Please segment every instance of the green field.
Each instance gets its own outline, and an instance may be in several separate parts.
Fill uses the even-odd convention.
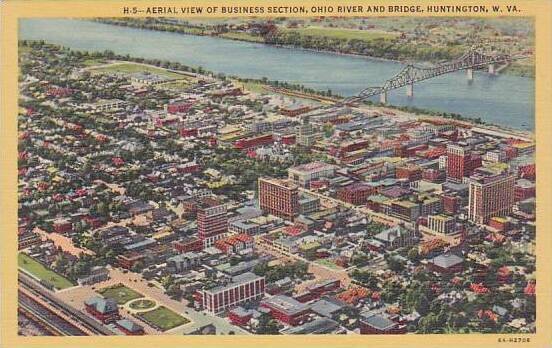
[[[130,74],[134,73],[147,72],[174,79],[181,79],[187,77],[184,75],[153,66],[134,63],[126,63],[115,63],[112,65],[99,67],[90,69],[93,71],[109,73],[121,73]]]
[[[161,331],[166,331],[184,324],[190,322],[188,319],[182,316],[163,306],[162,306],[150,311],[138,314],[138,316],[142,318],[146,321],[158,327]]]
[[[103,64],[107,63],[101,60],[91,59],[87,59],[82,62],[84,66],[86,66],[88,67]]]
[[[115,300],[120,305],[124,304],[127,302],[135,299],[144,297],[143,295],[121,284],[118,284],[113,286],[96,291],[106,298],[111,298]]]
[[[378,39],[382,39],[389,40],[394,39],[397,35],[392,33],[372,31],[360,30],[354,29],[334,28],[318,27],[313,26],[309,27],[292,29],[283,29],[287,32],[296,32],[303,36],[324,37],[339,39],[353,39],[366,41],[370,41]]]
[[[64,277],[53,271],[47,268],[37,261],[29,256],[23,253],[18,253],[18,267],[22,269],[36,277],[42,280],[50,283],[57,289],[63,289],[71,287],[76,285]]]
[[[339,270],[344,269],[331,261],[327,259],[320,259],[315,262],[319,264],[335,270]]]

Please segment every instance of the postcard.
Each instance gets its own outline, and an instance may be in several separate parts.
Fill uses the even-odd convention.
[[[1,4],[2,26],[1,172],[2,282],[1,347],[173,347],[177,346],[434,347],[548,347],[552,345],[551,168],[552,3],[548,1],[446,1],[160,1],[13,1]]]

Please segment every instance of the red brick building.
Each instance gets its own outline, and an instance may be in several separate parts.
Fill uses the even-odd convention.
[[[195,251],[201,251],[203,248],[203,242],[201,239],[194,237],[184,237],[184,238],[177,241],[173,242],[173,246],[179,253],[183,253]]]
[[[120,255],[117,256],[117,262],[120,267],[127,269],[132,269],[133,266],[138,262],[140,262],[144,260],[144,255],[140,253],[134,252],[131,252]]]
[[[253,237],[252,237],[247,234],[243,233],[241,234],[235,235],[220,239],[215,242],[215,247],[227,254],[234,254],[239,252],[243,250],[253,249],[254,245],[254,241]]]
[[[281,140],[282,144],[288,145],[292,145],[295,144],[296,140],[296,135],[292,134],[293,135],[286,135],[281,137]]]
[[[104,323],[110,323],[115,321],[120,318],[117,304],[115,300],[110,298],[105,299],[99,296],[95,296],[85,301],[85,310],[95,318],[100,321]]]
[[[53,222],[53,228],[56,233],[64,234],[72,231],[72,225],[71,221],[64,219],[59,219]]]
[[[259,196],[260,208],[265,212],[288,220],[292,220],[297,216],[299,208],[299,195],[298,186],[288,180],[265,178],[259,178],[258,184],[259,190]]]
[[[365,183],[354,183],[338,190],[337,194],[337,198],[342,201],[355,205],[362,205],[366,203],[367,197],[376,193],[378,188],[372,186]]]
[[[281,114],[282,114],[286,116],[293,117],[309,112],[312,109],[308,106],[299,106],[301,107],[291,108],[287,108],[285,107],[280,109]]]
[[[282,295],[276,295],[267,299],[266,299],[261,302],[260,306],[270,310],[270,315],[275,319],[283,323],[293,326],[301,324],[310,312],[310,308],[309,306],[294,299],[288,296]]]
[[[535,184],[528,180],[524,179],[519,179],[516,183],[514,187],[514,197],[516,202],[522,201],[529,198],[534,197],[535,197],[536,192],[536,188]]]
[[[240,150],[246,150],[274,143],[274,138],[272,134],[267,134],[254,137],[237,140],[234,144],[234,148]]]
[[[461,206],[461,198],[457,196],[450,194],[444,194],[442,197],[442,202],[443,212],[445,213],[452,214],[456,214],[459,210]]]
[[[248,324],[252,317],[252,311],[247,310],[242,307],[237,307],[229,311],[228,316],[229,319],[232,324],[240,326],[244,326]]]
[[[167,107],[167,112],[173,114],[177,113],[186,112],[191,108],[193,104],[191,103],[176,103],[172,104],[169,104]]]
[[[215,241],[224,237],[228,229],[228,222],[226,205],[221,203],[218,199],[211,197],[204,197],[199,200],[197,214],[198,236],[203,242],[203,246],[208,247],[214,244]]]
[[[475,169],[481,166],[481,156],[471,154],[467,148],[459,145],[447,145],[447,180],[455,182],[462,182],[463,178],[471,175]]]
[[[395,173],[397,179],[406,179],[409,181],[416,181],[421,179],[422,177],[422,172],[420,168],[420,167],[412,165],[409,165],[405,166],[397,167]]]
[[[481,171],[477,174],[470,177],[469,190],[468,219],[476,223],[483,224],[488,222],[489,218],[497,216],[505,216],[511,213],[514,202],[514,175],[489,173],[485,171]]]

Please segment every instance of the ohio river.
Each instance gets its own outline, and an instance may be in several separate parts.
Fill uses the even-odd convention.
[[[270,80],[286,81],[321,90],[330,90],[344,96],[351,96],[370,86],[379,86],[402,69],[404,64],[362,57],[316,52],[299,49],[277,47],[263,44],[235,41],[205,36],[196,36],[130,28],[73,19],[21,19],[19,33],[21,39],[43,40],[78,50],[98,51],[111,50],[118,54],[178,62],[191,66],[200,66],[211,71],[243,77],[258,78],[266,77]],[[407,98],[405,88],[389,92],[388,101],[390,105],[404,105],[445,112],[457,113],[469,117],[479,117],[486,122],[519,129],[534,130],[534,79],[508,75],[491,76],[484,72],[476,72],[473,83],[468,83],[465,72],[461,71],[421,82],[414,86],[414,99]]]

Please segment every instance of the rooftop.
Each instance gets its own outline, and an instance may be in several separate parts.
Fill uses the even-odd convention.
[[[300,302],[293,298],[285,295],[277,295],[270,298],[263,300],[263,303],[265,303],[271,307],[283,312],[289,315],[297,314],[308,309],[310,307],[305,304]]]
[[[294,171],[301,172],[312,173],[323,170],[327,170],[336,169],[336,166],[331,164],[326,163],[317,161],[318,162],[314,162],[308,163],[290,168],[289,167],[289,171]]]

